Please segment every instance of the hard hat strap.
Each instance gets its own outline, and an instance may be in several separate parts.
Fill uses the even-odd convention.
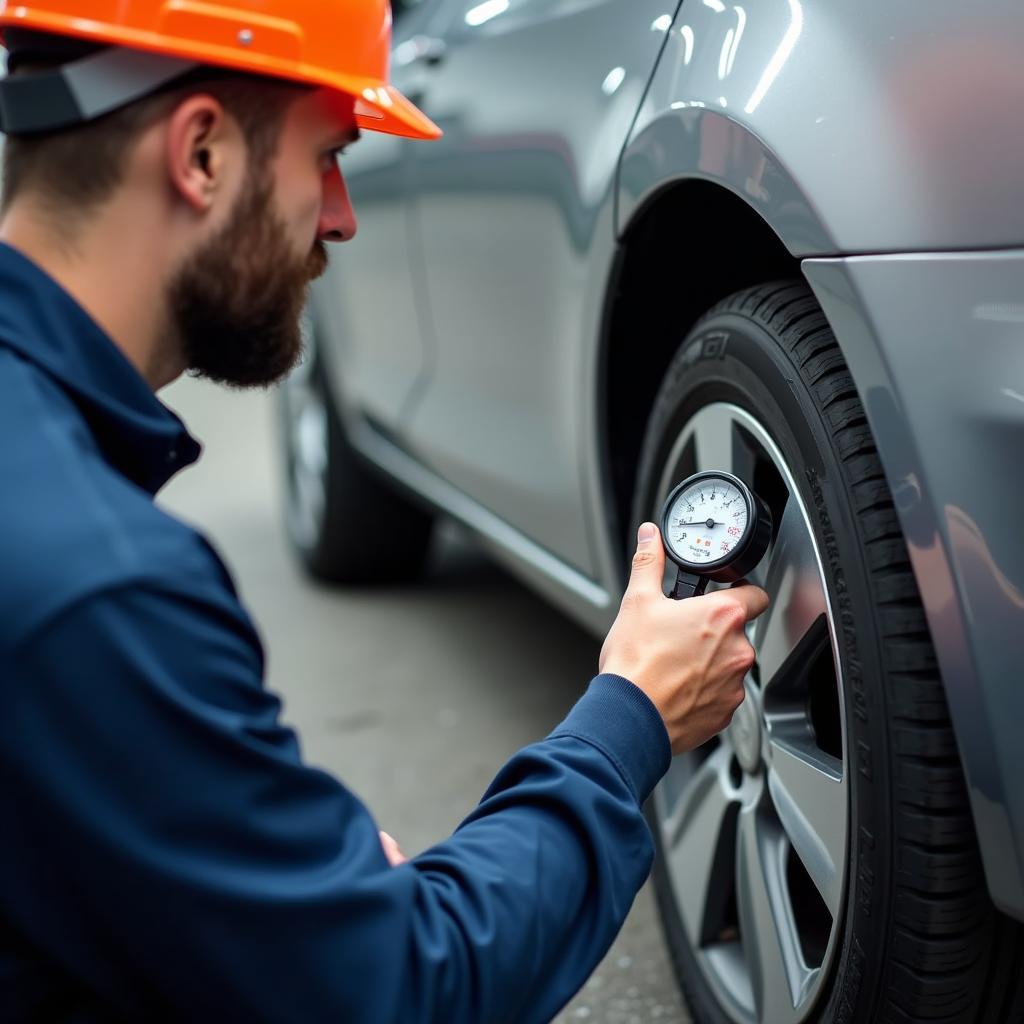
[[[0,132],[11,135],[53,132],[86,123],[144,97],[199,67],[196,61],[113,46],[77,60],[51,69],[6,77],[0,80]]]

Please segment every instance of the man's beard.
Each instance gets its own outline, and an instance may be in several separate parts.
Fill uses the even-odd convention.
[[[251,176],[226,225],[190,259],[178,273],[169,290],[170,311],[188,368],[197,376],[239,387],[266,386],[282,379],[297,362],[303,350],[299,321],[310,281],[322,274],[327,264],[326,247],[318,240],[306,258],[296,258],[288,240],[285,224],[273,208],[272,176],[265,173],[261,178]]]

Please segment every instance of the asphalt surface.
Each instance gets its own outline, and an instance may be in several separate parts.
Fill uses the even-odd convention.
[[[411,856],[446,837],[476,802],[505,759],[523,745],[543,736],[563,717],[595,670],[600,644],[480,554],[451,527],[443,528],[424,579],[413,587],[339,590],[316,586],[302,575],[287,549],[282,521],[273,396],[263,392],[232,392],[186,378],[161,393],[162,399],[180,414],[205,448],[202,460],[169,483],[158,500],[209,536],[230,566],[243,599],[258,624],[268,651],[268,686],[284,698],[284,718],[298,730],[306,759],[340,777],[371,809],[378,822]],[[555,1020],[560,1024],[585,1020],[599,1024],[687,1023],[665,953],[650,888],[645,886],[613,948],[577,996]]]

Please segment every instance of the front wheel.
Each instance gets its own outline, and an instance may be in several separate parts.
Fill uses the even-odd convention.
[[[995,913],[987,896],[949,716],[917,587],[875,444],[840,350],[813,296],[802,283],[784,282],[743,291],[715,307],[686,337],[669,370],[647,426],[633,518],[653,520],[672,487],[695,471],[726,470],[741,478],[769,504],[775,524],[772,545],[751,579],[769,591],[772,606],[749,630],[758,658],[746,681],[746,698],[726,732],[696,751],[677,757],[648,806],[658,851],[654,882],[672,958],[695,1020],[701,1024],[759,1024],[1006,1021],[1014,984],[1012,961],[997,956],[997,933],[1019,937],[1019,931]]]

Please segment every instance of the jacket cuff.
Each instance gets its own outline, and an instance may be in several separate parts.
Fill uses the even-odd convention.
[[[585,741],[600,749],[616,766],[640,803],[644,802],[668,768],[672,758],[669,738],[660,714],[646,694],[624,677],[607,673],[592,678],[587,690],[560,725],[548,737],[572,736]]]

